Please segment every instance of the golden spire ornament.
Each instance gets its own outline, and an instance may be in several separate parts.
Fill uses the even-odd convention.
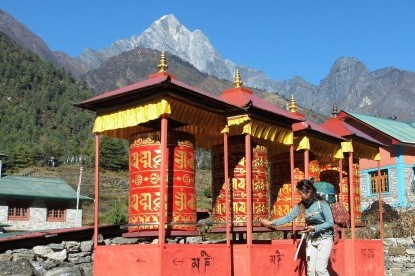
[[[234,83],[235,88],[241,87],[243,83],[242,84],[240,73],[238,68],[236,71],[236,73],[234,79],[233,85]]]
[[[297,112],[297,105],[293,95],[292,94],[290,101],[289,108],[289,112],[293,113],[296,112]]]
[[[164,51],[162,51],[159,64],[158,66],[159,72],[166,72],[166,71],[168,67],[167,62],[166,60]]]
[[[335,118],[337,117],[339,113],[337,107],[336,103],[335,105],[334,103],[332,110],[332,117]]]

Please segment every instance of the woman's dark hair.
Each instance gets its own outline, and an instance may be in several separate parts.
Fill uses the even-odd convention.
[[[303,179],[297,183],[296,188],[300,191],[304,193],[307,193],[311,191],[310,199],[307,201],[311,202],[314,202],[318,200],[324,200],[324,198],[317,193],[317,190],[313,183],[309,180],[305,179]]]

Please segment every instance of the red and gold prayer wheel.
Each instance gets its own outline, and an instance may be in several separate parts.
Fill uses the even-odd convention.
[[[229,138],[229,166],[231,209],[231,215],[234,226],[246,227],[247,219],[247,214],[246,199],[247,201],[246,187],[245,141],[243,136],[235,136]],[[269,185],[268,178],[268,168],[267,147],[252,143],[252,210],[254,226],[259,226],[259,220],[268,216],[268,189]],[[213,215],[213,220],[219,228],[225,226],[226,210],[224,171],[223,165],[224,163],[224,150],[223,145],[218,145],[212,148],[212,173]]]
[[[160,131],[155,131],[136,134],[130,141],[129,162],[130,193],[129,200],[129,224],[139,224],[128,228],[130,232],[145,230],[153,230],[158,229],[160,203],[160,184],[161,154]],[[195,161],[194,136],[188,133],[176,131],[168,131],[168,138],[167,163],[166,165],[168,180],[164,208],[166,208],[166,224],[172,223],[169,229],[180,230],[196,230],[196,201],[195,178]]]
[[[289,153],[283,153],[274,158],[273,159],[271,167],[271,177],[272,181],[271,188],[271,197],[272,211],[271,213],[272,219],[278,219],[288,214],[292,210],[292,206],[300,201],[301,198],[297,190],[294,191],[294,200],[292,203],[292,190],[300,180],[304,179],[304,156],[303,152],[295,152],[294,161],[294,187],[293,188],[291,182],[290,161]],[[319,182],[320,168],[318,160],[313,160],[308,163],[309,177],[314,179]],[[296,219],[296,225],[304,225],[304,220]],[[289,226],[292,224],[290,223],[282,226]]]
[[[347,175],[347,172],[343,170],[342,175],[342,179],[339,184],[340,178],[339,169],[337,160],[336,163],[330,164],[326,164],[321,167],[321,171],[320,175],[321,181],[325,181],[330,183],[334,185],[336,191],[336,195],[337,201],[343,201],[343,204],[348,211],[349,209],[349,183]]]

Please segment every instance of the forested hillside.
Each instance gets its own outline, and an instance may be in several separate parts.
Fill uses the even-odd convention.
[[[1,134],[0,145],[0,153],[6,154],[5,164],[8,168],[17,167],[24,167],[30,165],[45,165],[51,156],[57,157],[59,161],[63,162],[72,156],[90,158],[92,150],[92,130],[93,114],[75,107],[71,104],[91,97],[94,93],[84,85],[77,83],[72,76],[62,69],[57,69],[50,63],[43,61],[36,55],[19,47],[4,34],[0,32],[0,130]]]

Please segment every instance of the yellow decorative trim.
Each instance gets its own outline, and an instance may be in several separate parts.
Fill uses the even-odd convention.
[[[339,159],[343,159],[344,157],[342,149],[341,148],[339,149],[338,150],[334,156],[334,158]]]
[[[250,122],[251,120],[248,115],[239,115],[237,116],[228,117],[227,119],[228,123],[228,126],[238,125],[242,124],[246,122]]]
[[[294,138],[294,134],[293,131],[291,131],[287,134],[286,134],[282,142],[283,144],[288,145],[292,145],[293,143]]]
[[[222,134],[229,133],[229,128],[227,124],[222,130],[221,132]]]
[[[106,131],[119,129],[137,126],[138,125],[158,118],[164,114],[171,114],[171,109],[170,104],[165,100],[163,99],[157,102],[147,104],[140,106],[132,107],[127,109],[114,112],[114,113],[99,115],[96,118],[93,130],[94,133],[101,133]]]
[[[252,132],[252,123],[247,123],[249,124],[245,124],[243,127],[243,133],[246,134],[250,134],[251,136]]]
[[[351,141],[346,141],[348,142],[341,142],[341,147],[343,152],[353,152],[353,146]]]
[[[378,153],[377,154],[374,159],[376,161],[380,161],[381,159],[381,157],[380,152]]]
[[[296,150],[299,151],[297,150],[307,149],[305,150],[310,150],[310,141],[308,137],[306,136],[304,136],[299,143],[299,144]]]

